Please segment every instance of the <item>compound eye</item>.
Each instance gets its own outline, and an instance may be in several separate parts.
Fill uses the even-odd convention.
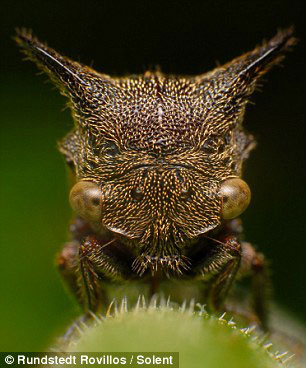
[[[249,187],[247,183],[241,179],[237,178],[232,178],[223,182],[220,189],[220,192],[222,196],[222,217],[225,219],[232,219],[240,215],[248,206],[250,202],[251,196],[251,192]]]
[[[101,218],[101,210],[102,194],[100,189],[98,185],[91,182],[81,181],[74,185],[70,192],[70,196],[69,197],[71,206],[79,215],[85,219],[92,221],[99,221]]]

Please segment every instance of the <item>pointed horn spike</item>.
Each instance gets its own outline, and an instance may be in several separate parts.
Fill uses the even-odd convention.
[[[284,57],[286,52],[287,52],[297,43],[297,39],[293,35],[294,29],[292,27],[280,31],[272,38],[268,41],[263,42],[261,45],[250,51],[215,69],[211,72],[196,77],[196,81],[200,84],[204,83],[214,83],[215,80],[221,89],[226,87],[228,93],[230,93],[232,97],[247,97],[253,93],[256,83],[260,77],[271,69],[275,65],[279,63]],[[214,86],[214,88],[218,88],[218,86]]]
[[[78,73],[83,69],[82,65],[67,58],[61,55],[57,52],[40,41],[32,35],[32,32],[25,29],[17,29],[16,32],[15,40],[22,50],[29,58],[31,60],[36,63],[39,68],[45,71],[54,79],[54,77],[64,84],[70,86],[72,82],[84,85],[88,84]]]
[[[231,67],[235,62],[241,64],[241,69],[238,74],[238,78],[245,77],[251,81],[257,80],[259,77],[269,71],[274,65],[279,63],[284,57],[284,55],[290,48],[292,46],[296,44],[297,40],[296,38],[292,36],[294,29],[292,27],[285,30],[280,31],[271,39],[260,46],[249,52],[234,60],[230,63]]]
[[[293,27],[286,30],[280,31],[272,38],[254,49],[215,69],[211,72],[195,77],[195,81],[198,86],[199,93],[207,107],[206,112],[206,120],[213,119],[215,122],[216,129],[222,132],[242,123],[246,105],[255,89],[257,83],[261,76],[270,70],[272,66],[280,62],[284,58],[284,54],[298,41],[293,36]],[[254,146],[254,139],[249,135],[244,149],[246,155]],[[200,137],[204,132],[204,125],[200,132]]]
[[[97,72],[91,68],[71,60],[39,41],[30,31],[24,29],[18,30],[17,28],[16,33],[15,40],[29,60],[33,61],[40,69],[48,74],[50,78],[59,88],[61,93],[70,99],[71,104],[69,105],[73,112],[76,124],[88,127],[87,122],[80,117],[82,116],[88,116],[100,110],[101,106],[112,105],[116,102],[118,93],[120,92],[120,88],[115,84],[113,79],[106,75]]]

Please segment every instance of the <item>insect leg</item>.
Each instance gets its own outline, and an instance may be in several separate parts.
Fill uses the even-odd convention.
[[[208,286],[205,290],[205,295],[208,309],[212,311],[220,310],[222,306],[239,268],[241,257],[241,248],[240,244],[235,237],[228,237],[225,241],[215,245],[212,250],[210,255],[209,255],[201,266],[200,271],[205,281],[207,275],[209,277]]]
[[[78,279],[78,257],[80,242],[76,240],[71,241],[65,244],[61,252],[56,259],[56,263],[59,271],[61,275],[67,284],[69,289],[75,296],[80,304],[83,304],[82,295]]]
[[[239,272],[243,276],[245,275],[251,277],[252,297],[252,307],[262,326],[265,330],[267,327],[267,314],[268,309],[267,302],[269,298],[269,294],[271,290],[271,285],[269,276],[269,272],[266,261],[263,254],[257,252],[251,244],[246,242],[242,242],[241,247],[242,251],[242,255],[241,268]]]
[[[70,289],[84,309],[95,311],[108,304],[105,289],[105,284],[107,280],[122,275],[124,267],[123,256],[118,250],[114,249],[110,250],[114,240],[109,241],[98,238],[92,235],[92,231],[87,222],[77,217],[70,227],[72,240],[66,244],[56,260],[60,272]]]
[[[70,290],[75,296],[80,304],[83,305],[84,303],[84,298],[81,285],[80,286],[79,267],[79,249],[81,245],[84,238],[92,232],[87,222],[78,216],[70,225],[70,231],[71,241],[65,243],[63,248],[60,254],[56,258],[56,264],[60,273],[67,285]]]
[[[84,294],[86,302],[85,309],[95,312],[102,307],[106,307],[108,304],[105,288],[106,282],[110,280],[123,280],[129,278],[130,274],[130,269],[126,254],[121,252],[120,249],[116,248],[116,240],[114,239],[104,243],[94,235],[86,237],[82,243],[79,250],[79,267]]]

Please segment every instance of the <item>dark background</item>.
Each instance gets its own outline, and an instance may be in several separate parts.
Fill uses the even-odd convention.
[[[257,245],[264,252],[271,263],[275,300],[305,321],[306,317],[305,268],[306,246],[304,234],[306,214],[305,177],[305,96],[305,14],[300,1],[204,1],[200,2],[144,1],[19,1],[2,0],[0,9],[1,45],[1,168],[0,193],[1,197],[0,322],[0,350],[37,350],[46,348],[53,337],[63,332],[65,328],[80,312],[73,299],[65,292],[54,266],[54,257],[65,240],[70,213],[65,169],[62,158],[56,149],[56,141],[66,133],[72,125],[69,110],[62,111],[66,100],[46,82],[47,76],[36,76],[37,70],[31,63],[22,61],[22,57],[11,38],[15,27],[30,27],[40,39],[64,54],[83,63],[92,65],[99,71],[110,74],[139,73],[158,64],[164,72],[186,74],[202,73],[252,48],[266,38],[273,36],[278,28],[294,25],[299,42],[283,63],[283,68],[276,67],[266,77],[261,92],[256,92],[252,99],[257,105],[249,105],[245,122],[246,128],[257,136],[258,146],[245,167],[245,177],[252,190],[253,198],[251,205],[244,215],[246,239]]]

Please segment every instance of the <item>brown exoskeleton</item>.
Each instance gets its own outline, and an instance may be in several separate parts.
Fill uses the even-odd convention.
[[[265,299],[266,275],[264,257],[255,251],[250,244],[241,240],[242,227],[238,217],[249,205],[251,194],[247,183],[241,179],[243,163],[255,145],[254,138],[243,130],[242,122],[246,105],[260,77],[282,59],[284,53],[295,42],[291,30],[281,31],[274,38],[251,51],[208,73],[197,76],[179,76],[165,75],[159,71],[119,78],[110,77],[62,56],[33,37],[29,31],[17,31],[16,40],[28,57],[47,73],[69,99],[75,123],[74,129],[60,142],[59,148],[75,175],[75,182],[70,193],[70,202],[77,215],[71,228],[71,238],[58,258],[59,269],[86,310],[97,311],[106,301],[104,285],[111,280],[148,280],[151,285],[151,293],[155,293],[157,282],[169,277],[185,280],[204,280],[203,297],[210,310],[219,310],[237,273],[251,275],[253,280],[254,310],[262,325],[266,326]]]

